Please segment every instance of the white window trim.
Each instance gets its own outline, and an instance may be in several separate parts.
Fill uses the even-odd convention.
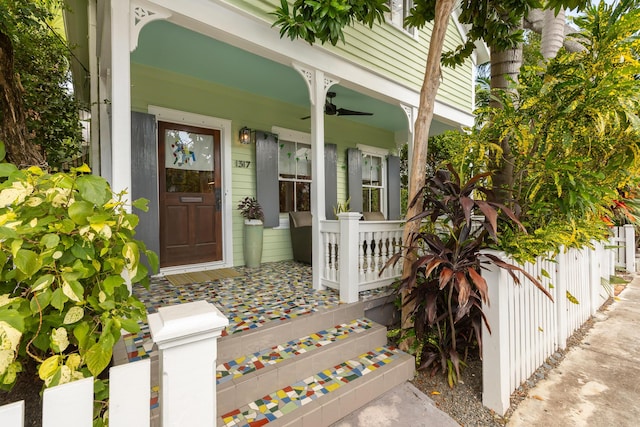
[[[278,135],[278,139],[281,139],[286,141],[299,142],[311,145],[311,137],[310,133],[302,132],[280,127],[273,126],[271,132]]]
[[[382,157],[382,168],[381,172],[382,184],[382,189],[381,194],[382,198],[381,205],[381,210],[387,219],[388,215],[388,198],[387,194],[388,190],[387,173],[387,167],[386,160],[390,153],[388,149],[370,146],[362,144],[357,144],[356,147],[364,155],[371,155],[379,157]],[[378,188],[380,187],[374,186],[370,186],[370,188]]]
[[[272,126],[271,132],[278,135],[278,140],[282,140],[292,142],[297,142],[307,144],[312,146],[311,134],[290,129],[276,126]],[[287,213],[279,213],[279,226],[272,228],[277,230],[282,229],[290,229],[289,217]],[[277,179],[280,181],[280,178]]]
[[[417,28],[412,27],[408,29],[403,25],[399,25],[392,21],[391,16],[391,12],[387,12],[385,15],[385,19],[386,23],[396,30],[399,31],[405,35],[412,38],[417,41],[419,40],[419,32]],[[403,20],[404,22],[404,15]]]

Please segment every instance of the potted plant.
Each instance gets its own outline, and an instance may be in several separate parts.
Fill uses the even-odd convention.
[[[243,250],[245,265],[251,268],[259,267],[261,263],[261,259],[263,243],[263,223],[264,215],[261,206],[255,197],[246,197],[239,202],[238,207],[242,216],[245,220]]]

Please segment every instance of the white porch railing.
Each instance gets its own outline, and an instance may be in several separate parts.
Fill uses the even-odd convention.
[[[324,259],[324,267],[321,273],[321,281],[323,285],[340,291],[340,300],[349,303],[358,301],[358,292],[390,285],[402,272],[402,263],[398,262],[395,267],[390,266],[382,271],[386,263],[395,253],[400,251],[402,238],[402,221],[360,221],[361,214],[357,213],[341,213],[337,221],[322,221],[320,230]]]
[[[633,225],[627,224],[627,225],[615,227],[613,229],[614,235],[611,239],[611,244],[616,247],[614,253],[616,267],[622,268],[627,272],[632,273],[636,271],[635,246],[635,229]]]
[[[573,249],[558,255],[552,260],[539,259],[536,263],[522,266],[527,272],[539,279],[552,295],[555,302],[551,301],[523,276],[519,274],[521,285],[516,285],[513,279],[506,271],[494,266],[481,274],[488,282],[490,305],[483,308],[491,329],[491,334],[483,327],[483,404],[503,415],[510,406],[510,394],[557,350],[565,348],[568,337],[596,312],[611,294],[611,288],[608,284],[609,278],[616,272],[612,257],[614,249],[597,242],[592,249]]]
[[[159,308],[158,313],[148,316],[152,337],[159,350],[159,376],[154,383],[160,383],[160,395],[161,425],[170,426],[205,425],[216,426],[215,373],[217,350],[217,340],[229,321],[213,305],[203,301]],[[110,386],[109,415],[109,425],[113,427],[150,426],[150,393],[151,361],[147,359],[114,367],[109,370]],[[93,377],[44,390],[43,399],[43,427],[91,427],[93,415]],[[24,427],[24,401],[0,406],[0,427]]]

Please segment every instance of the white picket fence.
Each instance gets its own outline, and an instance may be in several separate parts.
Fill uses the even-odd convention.
[[[623,226],[614,227],[613,232],[613,236],[611,239],[611,243],[615,248],[615,266],[621,268],[631,273],[636,271],[635,244],[635,229],[633,225],[628,224]]]
[[[217,340],[228,323],[228,319],[211,304],[202,301],[159,308],[158,313],[148,315],[149,325],[154,342],[158,347],[158,373],[155,383],[160,385],[159,397],[161,425],[167,426],[216,425],[215,364],[217,353]],[[147,359],[114,367],[109,370],[109,426],[114,427],[150,426],[150,399],[152,363]],[[43,427],[92,427],[94,395],[92,377],[44,390],[43,397]],[[24,401],[0,406],[0,427],[24,427]]]
[[[539,279],[553,297],[553,302],[519,272],[520,285],[516,284],[513,279],[505,270],[492,266],[481,274],[488,282],[490,304],[483,308],[491,329],[491,334],[483,325],[483,404],[501,415],[510,407],[510,394],[525,381],[557,350],[566,348],[567,338],[596,312],[612,293],[608,280],[615,273],[614,254],[615,248],[596,242],[593,249],[571,250],[559,254],[552,259],[540,259],[534,264],[521,265],[530,274]]]

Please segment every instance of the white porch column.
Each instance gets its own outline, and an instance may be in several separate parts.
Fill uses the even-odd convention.
[[[100,108],[99,104],[100,100],[99,93],[99,75],[97,47],[97,6],[95,2],[89,1],[87,4],[88,28],[89,68],[90,76],[90,107],[91,114],[90,133],[90,164],[93,174],[100,175],[100,170],[101,166],[100,159]]]
[[[324,198],[325,190],[324,149],[324,108],[326,92],[324,81],[324,72],[315,70],[312,83],[313,87],[311,94],[311,118],[312,166],[311,201],[312,223],[312,285],[314,289],[321,289],[321,272],[324,266],[324,252],[321,248],[320,222],[325,219],[325,202]]]
[[[322,71],[309,69],[294,63],[294,68],[302,75],[308,86],[311,105],[311,128],[312,162],[311,202],[312,224],[312,287],[317,290],[322,289],[321,274],[324,268],[324,252],[322,248],[322,240],[320,230],[320,222],[325,220],[325,178],[324,155],[324,109],[327,90],[339,81],[329,77]]]
[[[407,164],[408,168],[407,172],[408,176],[411,176],[412,159],[413,155],[414,147],[414,136],[415,122],[418,112],[418,108],[410,106],[404,104],[400,104],[407,117],[408,123],[408,149]]]
[[[131,194],[131,112],[130,49],[130,25],[131,19],[130,0],[112,0],[110,4],[111,18],[111,105],[111,184],[113,191],[117,193],[124,190]]]
[[[163,426],[216,426],[216,381],[215,370],[217,354],[217,340],[228,323],[228,319],[213,305],[204,301],[194,302],[159,308],[158,312],[148,316],[151,335],[159,350],[161,422]]]

